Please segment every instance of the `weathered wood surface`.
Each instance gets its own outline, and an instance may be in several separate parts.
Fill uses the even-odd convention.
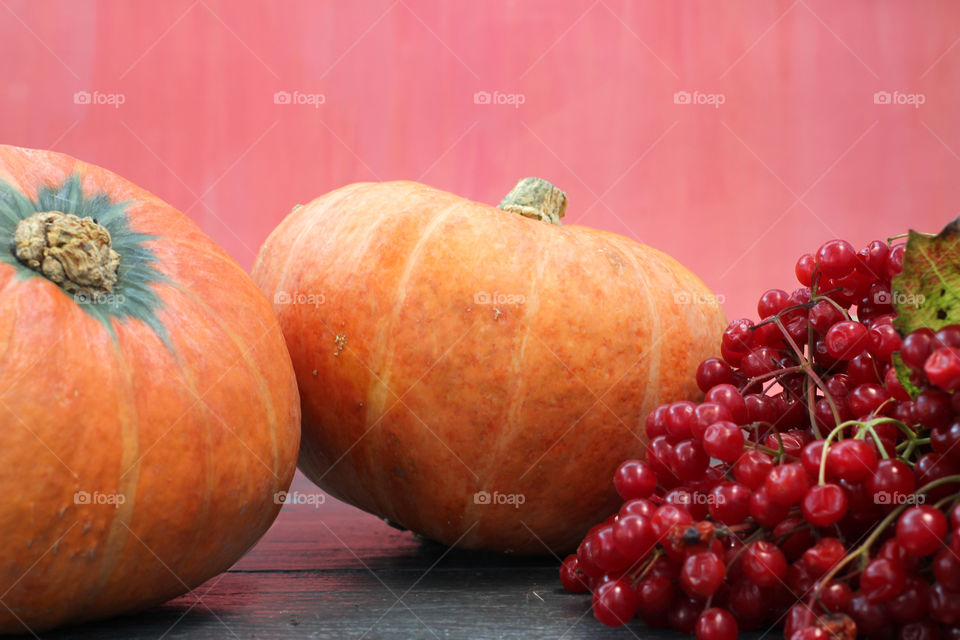
[[[569,595],[560,589],[555,558],[512,558],[502,555],[459,551],[419,540],[347,505],[328,499],[321,505],[286,505],[276,523],[258,545],[234,567],[189,594],[147,612],[40,635],[46,640],[275,639],[298,638],[330,639],[391,638],[599,638],[610,640],[633,638],[682,638],[671,631],[650,629],[637,622],[620,629],[603,628],[589,613],[589,597]],[[299,475],[294,488],[305,493],[318,493]],[[779,638],[776,630],[768,637]]]

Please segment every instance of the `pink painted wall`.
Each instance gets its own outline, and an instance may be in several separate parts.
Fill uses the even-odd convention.
[[[935,231],[960,211],[960,4],[946,0],[925,3],[821,0],[720,2],[501,0],[226,1],[210,0],[0,0],[0,142],[56,149],[115,170],[186,211],[247,268],[264,237],[292,206],[343,184],[360,180],[415,179],[483,201],[496,202],[521,175],[540,175],[567,189],[571,200],[568,222],[614,230],[667,251],[694,269],[716,292],[725,296],[728,315],[754,314],[754,299],[769,286],[792,288],[795,256],[837,235],[859,244],[913,227]],[[277,91],[323,94],[323,104],[274,104]],[[480,91],[522,95],[522,104],[476,104],[473,96]],[[121,93],[124,104],[76,104],[73,95],[81,90],[102,101]],[[874,104],[876,91],[895,92],[899,99],[924,104]],[[676,104],[677,91],[721,104]]]

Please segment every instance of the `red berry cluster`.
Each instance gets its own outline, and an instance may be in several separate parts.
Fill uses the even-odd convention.
[[[902,270],[905,248],[875,241],[858,251],[847,241],[832,240],[798,260],[795,271],[802,287],[790,293],[773,288],[758,299],[759,321],[735,319],[722,334],[721,357],[702,361],[696,375],[704,402],[680,401],[658,407],[645,420],[649,444],[646,461],[628,460],[617,471],[613,482],[624,502],[619,511],[589,531],[576,552],[564,560],[559,575],[568,592],[592,592],[594,617],[606,625],[622,625],[637,616],[651,626],[670,627],[706,640],[734,639],[739,631],[782,622],[788,640],[813,640],[839,637],[960,638],[960,400],[960,326],[917,330],[903,338],[895,328],[891,278]],[[911,384],[901,384],[896,364],[901,359]]]

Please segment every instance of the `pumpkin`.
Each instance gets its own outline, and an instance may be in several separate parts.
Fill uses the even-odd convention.
[[[559,224],[567,203],[564,193],[544,180],[526,179],[496,208],[410,181],[347,185],[294,210],[264,242],[251,273],[274,303],[300,385],[303,420],[299,468],[333,496],[434,540],[461,547],[529,554],[570,551],[590,526],[618,508],[611,478],[618,464],[645,451],[644,415],[659,403],[698,396],[694,373],[699,362],[715,352],[726,321],[715,299],[697,277],[666,254],[610,232]]]
[[[54,626],[143,609],[184,593],[229,567],[265,532],[277,514],[295,469],[299,438],[299,401],[292,367],[271,306],[246,273],[189,219],[156,197],[108,171],[57,153],[1,146],[0,161],[0,305],[0,537],[0,633],[39,632]]]

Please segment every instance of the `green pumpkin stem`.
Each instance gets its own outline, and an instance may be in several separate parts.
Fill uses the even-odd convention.
[[[568,201],[565,193],[546,180],[533,177],[520,180],[501,202],[498,207],[502,210],[556,225],[561,226],[560,218],[564,216]]]
[[[20,221],[16,228],[14,236],[14,251],[18,260],[60,286],[69,293],[97,297],[112,291],[116,283],[120,256],[111,246],[112,239],[108,230],[89,216],[83,218],[58,211],[46,211],[36,213]]]

